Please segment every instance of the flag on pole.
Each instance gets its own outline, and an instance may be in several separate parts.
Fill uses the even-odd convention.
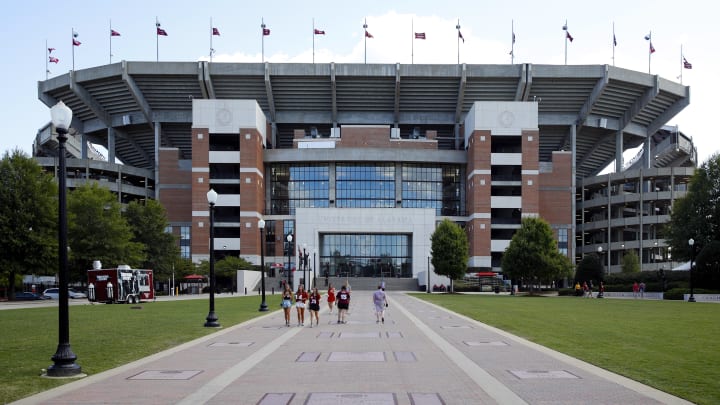
[[[272,31],[268,28],[263,28],[262,31],[263,36],[269,36],[271,32]]]
[[[49,58],[49,62],[52,63],[56,63],[56,65],[59,61],[59,59],[55,57],[51,56]]]
[[[48,53],[52,53],[55,49],[56,51],[56,48],[48,48]]]
[[[365,37],[368,38],[373,38],[375,37],[366,30],[365,31]]]
[[[571,42],[573,42],[574,38],[573,37],[569,32],[570,31],[566,31],[566,38]]]
[[[613,46],[617,46],[617,42],[615,34],[613,34]]]
[[[423,33],[414,33],[415,39],[420,39],[424,40],[426,39],[426,35],[423,31]]]
[[[213,27],[212,30],[212,35],[216,36],[220,36],[220,33],[218,28]]]
[[[315,28],[314,30],[314,34],[317,35],[325,35],[325,32],[326,31]]]
[[[80,46],[81,44],[81,42],[73,38],[72,42],[73,46]]]
[[[683,55],[683,67],[686,69],[692,69],[692,64],[686,60],[686,59]]]
[[[458,34],[459,40],[460,38],[463,42],[464,44],[465,40],[460,30],[458,30]]]
[[[516,41],[516,37],[514,31],[512,34],[512,43],[513,45]]]
[[[113,36],[121,36],[121,35],[118,31],[111,29],[110,35]]]
[[[157,35],[162,36],[168,36],[167,32],[163,29],[159,27],[157,27]]]

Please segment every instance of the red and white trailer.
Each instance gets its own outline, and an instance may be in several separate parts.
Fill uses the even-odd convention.
[[[133,269],[127,265],[121,265],[116,268],[102,269],[94,269],[88,270],[88,299],[93,302],[116,303],[127,303],[134,304],[144,300],[154,299],[153,276],[153,271],[146,269]]]

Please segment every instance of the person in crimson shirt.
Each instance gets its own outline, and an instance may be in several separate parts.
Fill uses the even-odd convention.
[[[310,314],[310,325],[312,328],[313,314],[316,321],[316,325],[319,325],[319,314],[321,296],[315,286],[309,296],[308,303],[308,307]]]
[[[332,314],[335,301],[336,301],[336,291],[332,284],[329,284],[329,286],[327,294],[327,300],[329,309],[329,313]]]
[[[337,295],[338,309],[338,323],[347,323],[346,319],[346,315],[349,308],[350,298],[350,293],[347,289],[345,285],[343,285],[340,291]]]
[[[295,294],[295,305],[297,310],[298,322],[298,326],[304,326],[304,318],[306,301],[308,300],[308,293],[306,292],[303,284],[300,284]]]

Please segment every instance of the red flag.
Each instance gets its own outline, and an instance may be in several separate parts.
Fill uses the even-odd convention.
[[[315,28],[314,30],[314,34],[317,35],[325,35],[325,31],[324,30],[320,30]]]
[[[654,51],[656,51],[652,44],[651,40],[649,43],[649,51],[651,54],[656,52]]]
[[[48,48],[48,52],[51,53],[55,50],[57,49],[53,48]]]
[[[49,62],[52,63],[56,63],[56,65],[59,61],[59,59],[55,57],[50,56],[49,58]]]
[[[262,31],[262,35],[265,36],[269,36],[271,32],[271,30],[267,28],[263,28]]]
[[[73,39],[72,42],[73,46],[80,46],[81,44],[81,42],[75,39]]]
[[[423,31],[423,33],[415,33],[415,39],[421,39],[425,40],[426,39],[426,35]]]
[[[219,32],[218,28],[213,27],[212,30],[212,35],[219,36],[220,36],[220,32]]]
[[[366,30],[365,31],[365,37],[368,38],[373,38],[375,37]]]
[[[566,38],[571,42],[573,42],[574,39],[569,32],[570,31],[566,31]]]
[[[121,36],[121,34],[119,32],[112,29],[111,30],[111,36]]]
[[[458,30],[458,34],[459,40],[460,38],[463,42],[464,44],[465,40],[461,32],[461,31]]]
[[[692,64],[689,62],[683,57],[683,65],[685,69],[692,69]]]
[[[157,35],[162,36],[168,36],[167,32],[163,29],[159,27],[157,27]]]

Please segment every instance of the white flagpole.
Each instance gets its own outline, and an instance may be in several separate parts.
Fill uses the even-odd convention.
[[[514,64],[514,45],[515,41],[514,26],[514,20],[511,20],[511,35],[512,33],[511,40],[511,53],[510,51],[511,59],[511,64]]]
[[[264,19],[262,17],[261,19],[261,27],[262,31],[261,33],[262,37],[261,42],[261,49],[262,61],[264,64],[264,38],[265,34],[264,34],[266,26],[264,23]]]
[[[72,30],[71,34],[72,46],[72,69],[74,72],[75,68],[75,60],[74,56],[75,42],[75,32],[73,27]]]
[[[110,30],[109,35],[110,36],[109,41],[109,63],[112,64],[112,25],[111,20],[110,18],[109,26]]]
[[[460,64],[460,29],[461,27],[458,18],[458,24],[457,22],[456,29],[458,30],[457,43],[457,63]]]
[[[45,45],[45,52],[46,56],[45,60],[46,72],[46,80],[48,80],[49,70],[49,66],[48,61],[49,63],[49,57],[50,53],[47,42],[47,40],[46,38]]]
[[[411,19],[411,42],[411,64],[414,64],[414,19]]]
[[[564,52],[565,60],[565,65],[567,65],[567,46],[568,38],[567,31],[568,33],[567,23],[567,19],[563,27],[565,43],[565,48]]]
[[[613,37],[612,42],[613,40],[612,52],[612,56],[613,66],[615,66],[615,48],[616,44],[615,29],[615,25],[613,20]]]
[[[159,62],[159,35],[158,28],[161,26],[156,15],[156,62]]]
[[[683,46],[681,43],[680,50],[680,84],[683,84],[683,78],[684,60],[683,50]]]
[[[367,64],[367,30],[368,26],[366,20],[366,18],[363,25],[364,31],[364,63]]]
[[[312,59],[314,65],[315,63],[315,32],[314,17],[312,20],[313,31],[312,29]]]
[[[652,32],[651,30],[646,38],[649,42],[648,49],[648,73],[651,74],[651,66],[652,48]]]
[[[213,47],[213,33],[212,16],[210,19],[210,42],[209,57],[211,63],[214,50]]]

